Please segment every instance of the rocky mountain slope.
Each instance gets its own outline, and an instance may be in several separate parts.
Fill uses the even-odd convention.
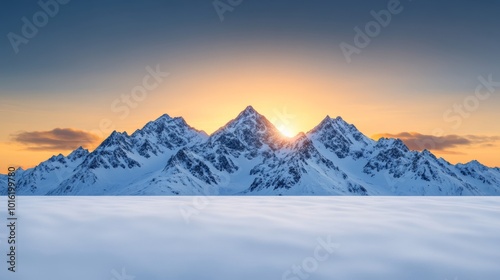
[[[264,117],[249,106],[234,119],[209,136],[191,127],[181,118],[164,115],[131,134],[114,132],[92,152],[79,148],[66,156],[59,154],[30,169],[17,171],[18,194],[25,195],[500,195],[500,169],[487,167],[474,160],[466,164],[453,165],[425,150],[421,152],[409,150],[401,140],[383,138],[377,141],[370,139],[340,117],[334,118],[327,117],[309,132],[299,134],[293,138],[286,138]],[[0,182],[7,180],[5,175],[0,175]],[[5,193],[6,189],[0,186],[0,192]]]

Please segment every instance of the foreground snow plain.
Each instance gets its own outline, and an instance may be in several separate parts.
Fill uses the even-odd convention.
[[[0,247],[3,260],[0,269],[0,279],[30,279],[115,280],[190,279],[381,279],[500,279],[500,198],[492,197],[18,197],[17,256],[17,273],[7,271],[6,259],[7,245],[5,241],[8,233],[5,226],[0,226]],[[1,220],[6,224],[6,213],[1,211]],[[6,206],[6,197],[1,197],[0,204]]]

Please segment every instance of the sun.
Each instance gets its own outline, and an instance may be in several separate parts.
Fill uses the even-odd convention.
[[[280,131],[282,135],[288,138],[291,138],[296,135],[295,134],[291,129],[283,125],[281,125],[277,127],[279,131]]]

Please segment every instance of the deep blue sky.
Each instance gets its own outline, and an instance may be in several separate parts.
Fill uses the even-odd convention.
[[[338,46],[342,41],[352,40],[354,26],[362,25],[372,19],[368,11],[384,9],[389,1],[308,1],[300,0],[266,1],[245,0],[231,12],[224,13],[225,20],[221,23],[211,1],[72,1],[60,7],[59,13],[49,21],[27,45],[21,45],[19,54],[15,55],[6,35],[10,32],[20,34],[22,16],[30,17],[40,9],[36,1],[21,1],[4,1],[0,12],[2,41],[0,39],[0,89],[2,95],[8,94],[5,90],[13,89],[17,90],[48,86],[40,74],[52,74],[64,80],[73,79],[77,76],[103,71],[114,71],[131,64],[147,62],[153,53],[162,52],[167,53],[186,48],[192,49],[198,46],[207,48],[233,44],[254,43],[262,40],[288,42],[292,44],[309,43],[332,49],[332,56],[339,55]],[[482,72],[499,72],[500,58],[497,52],[500,48],[500,1],[400,1],[404,8],[401,14],[394,16],[390,26],[378,36],[362,56],[378,55],[377,50],[384,50],[386,56],[393,50],[417,57],[423,54],[432,57],[439,57],[445,69],[464,75],[464,79]],[[21,82],[28,78],[33,80],[29,83]]]

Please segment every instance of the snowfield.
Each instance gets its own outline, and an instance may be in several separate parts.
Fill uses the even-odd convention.
[[[7,227],[0,226],[0,243],[3,259],[0,271],[0,279],[50,279],[95,280],[126,279],[143,280],[166,279],[190,280],[211,279],[294,279],[384,279],[449,279],[470,280],[500,279],[500,197],[261,197],[213,197],[149,197],[145,196],[97,197],[51,196],[18,198],[17,253],[17,273],[10,273],[5,262]],[[1,211],[1,221],[6,221],[6,211]],[[0,205],[6,205],[6,197],[0,197]]]

